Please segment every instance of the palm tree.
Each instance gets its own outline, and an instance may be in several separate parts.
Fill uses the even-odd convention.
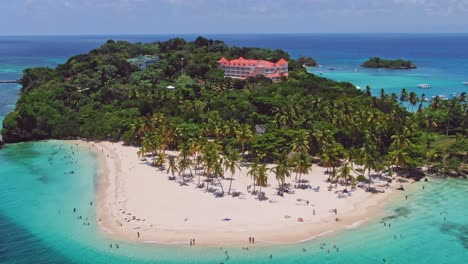
[[[217,163],[220,156],[219,154],[219,150],[220,146],[215,142],[207,142],[202,150],[203,164],[204,162],[205,168],[205,173],[208,180],[207,183],[207,189],[208,191],[209,179],[211,177],[214,172],[216,168],[216,163]]]
[[[312,162],[309,154],[305,152],[301,152],[295,156],[294,161],[294,172],[296,172],[296,174],[299,174],[299,184],[301,184],[301,180],[302,174],[307,174],[312,166]]]
[[[224,190],[221,180],[222,177],[224,180],[224,175],[223,164],[222,159],[219,159],[214,165],[214,169],[213,171],[217,179],[222,191],[222,195],[224,195]]]
[[[224,160],[224,164],[226,172],[228,169],[231,173],[230,182],[228,192],[229,195],[230,193],[231,187],[232,185],[233,177],[236,171],[236,169],[240,170],[239,163],[241,158],[239,152],[235,150],[232,149],[225,155]]]
[[[380,98],[382,101],[386,99],[386,97],[387,97],[384,89],[382,88],[380,91]]]
[[[351,174],[351,169],[352,169],[349,163],[345,163],[344,166],[341,167],[340,172],[340,178],[344,179],[347,184],[350,180]]]
[[[392,164],[399,167],[405,168],[406,166],[409,162],[409,155],[402,149],[396,149],[390,152],[389,153],[390,159]]]
[[[394,141],[391,143],[391,147],[395,149],[405,149],[411,145],[412,143],[410,139],[408,134],[404,132],[404,133],[396,135],[392,135],[391,138]]]
[[[360,148],[359,154],[360,158],[360,162],[363,166],[364,173],[367,169],[368,173],[369,186],[370,188],[371,178],[371,170],[375,168],[376,166],[376,149],[375,145],[372,144],[369,133],[367,132],[366,131],[365,137],[365,141],[363,147]]]
[[[368,85],[366,85],[366,89],[365,94],[367,96],[371,96],[371,87]]]
[[[196,171],[198,167],[203,164],[203,156],[201,155],[197,155],[195,163],[196,165],[195,170],[195,174],[197,174],[197,171]],[[200,185],[201,175],[203,173],[198,173],[198,186],[202,186]]]
[[[399,100],[401,101],[399,102],[403,102],[401,103],[408,101],[408,96],[407,92],[405,88],[403,88],[401,92]]]
[[[283,190],[285,182],[285,178],[290,176],[290,168],[288,159],[286,155],[282,154],[283,155],[280,155],[276,163],[275,167],[271,168],[271,172],[275,173],[275,176],[279,184],[279,190]]]
[[[247,144],[253,137],[253,133],[249,125],[247,124],[243,124],[238,131],[238,135],[239,141],[241,144],[241,155],[243,155],[245,150],[245,144]]]
[[[322,158],[323,156],[323,162],[326,167],[332,167],[332,173],[329,177],[329,180],[334,177],[336,176],[336,169],[339,165],[344,152],[344,150],[343,146],[339,143],[333,140],[329,143],[325,144],[322,149],[323,151]]]
[[[175,156],[169,156],[169,161],[168,168],[166,173],[171,173],[173,177],[175,177],[175,173],[179,172],[178,171],[178,169],[176,163]]]
[[[191,169],[192,161],[189,157],[189,152],[187,148],[183,148],[180,153],[179,156],[179,174],[182,174],[183,181],[185,181],[185,175],[184,173],[186,169],[189,169],[190,173],[190,174],[193,178],[193,175]]]
[[[415,105],[416,105],[419,100],[415,92],[410,92],[409,97],[409,101],[412,106],[412,112]]]
[[[257,173],[256,178],[257,184],[260,188],[260,195],[262,195],[261,189],[262,187],[266,187],[268,182],[267,169],[266,164],[261,164],[257,169]]]
[[[161,153],[158,153],[156,158],[154,162],[155,166],[160,167],[162,167],[164,164],[166,156],[163,152],[159,152]]]
[[[301,131],[300,135],[293,139],[293,145],[291,153],[308,152],[310,147],[309,146],[309,139],[307,131],[303,130],[305,131]]]
[[[252,177],[253,181],[253,185],[254,189],[253,188],[253,193],[255,193],[255,189],[257,176],[258,172],[259,163],[256,159],[255,161],[251,163],[251,165],[250,169],[247,174],[248,175]]]

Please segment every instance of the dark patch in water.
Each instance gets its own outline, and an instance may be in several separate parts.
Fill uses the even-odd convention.
[[[468,250],[468,224],[463,225],[463,224],[446,223],[442,224],[442,225],[440,229],[442,233],[445,233],[450,235],[456,237],[466,250],[467,248]]]
[[[401,217],[407,217],[411,212],[408,208],[404,207],[400,207],[394,210],[395,214],[382,218],[383,221],[393,220],[397,219]]]
[[[39,264],[72,263],[72,262],[47,246],[40,240],[26,230],[17,225],[11,220],[3,214],[0,214],[0,238],[0,263],[5,264],[11,263],[20,264],[27,264],[32,263]]]
[[[50,178],[46,175],[44,175],[38,178],[38,180],[42,183],[46,184],[50,182]]]

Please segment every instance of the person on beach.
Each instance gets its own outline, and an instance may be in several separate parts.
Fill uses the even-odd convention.
[[[252,238],[252,242],[254,245],[255,242],[255,238],[253,236]]]
[[[193,239],[193,245],[195,245],[195,239],[193,237],[192,241]]]
[[[252,243],[252,237],[249,237],[249,243]]]
[[[140,234],[137,230],[137,237],[140,238]]]
[[[189,242],[190,246],[194,245],[192,243],[192,239],[190,239],[190,244]]]

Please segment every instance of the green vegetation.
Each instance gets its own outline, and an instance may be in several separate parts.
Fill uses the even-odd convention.
[[[450,100],[434,99],[430,104],[403,89],[400,95],[388,95],[382,89],[378,97],[372,96],[370,86],[363,93],[349,83],[340,83],[306,73],[301,63],[291,59],[287,53],[281,50],[229,47],[222,42],[199,37],[191,43],[179,38],[148,44],[132,44],[120,41],[110,41],[88,54],[75,56],[55,69],[39,68],[25,70],[22,80],[23,88],[15,110],[4,119],[2,134],[5,142],[14,142],[55,138],[59,139],[80,137],[85,139],[119,141],[140,146],[139,156],[151,156],[155,166],[162,166],[168,158],[169,166],[165,169],[175,178],[177,174],[185,182],[184,170],[188,169],[191,175],[198,178],[200,188],[205,186],[200,181],[200,165],[207,179],[205,188],[216,179],[224,178],[227,171],[232,182],[241,161],[252,161],[251,173],[254,189],[267,185],[265,162],[275,163],[273,170],[280,187],[284,186],[285,178],[293,176],[299,179],[310,170],[312,162],[318,162],[329,169],[331,181],[339,181],[352,184],[370,178],[371,171],[382,173],[392,169],[414,170],[425,165],[431,172],[444,171],[466,162],[467,140],[466,93]],[[223,56],[230,58],[242,57],[275,61],[283,57],[290,61],[289,78],[275,83],[261,76],[244,80],[224,78],[222,71],[217,68],[216,61]],[[141,71],[126,60],[141,54],[158,54],[158,62]],[[434,140],[442,135],[457,137],[448,148],[435,147]],[[359,164],[364,176],[355,178],[350,175]],[[179,157],[166,156],[166,149],[179,150]],[[265,127],[265,133],[255,134],[255,125]],[[414,107],[419,106],[417,112],[408,112],[404,104]]]
[[[361,65],[363,66],[361,67],[374,68],[378,68],[399,69],[412,69],[417,67],[410,61],[406,61],[401,59],[391,60],[382,59],[378,57],[372,57]]]
[[[297,64],[308,67],[315,67],[319,65],[317,63],[313,58],[309,57],[301,57],[296,60],[296,62]]]

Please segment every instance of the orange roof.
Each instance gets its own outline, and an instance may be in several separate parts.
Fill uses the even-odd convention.
[[[239,59],[234,59],[230,61],[226,59],[223,57],[217,62],[224,65],[236,66],[257,67],[265,68],[280,67],[283,65],[288,63],[286,60],[282,59],[276,63],[264,60],[256,60],[246,59],[242,57],[237,58]]]
[[[275,64],[282,65],[288,64],[288,62],[283,58],[282,58]]]
[[[217,62],[220,63],[225,63],[230,62],[224,57],[223,57]]]

